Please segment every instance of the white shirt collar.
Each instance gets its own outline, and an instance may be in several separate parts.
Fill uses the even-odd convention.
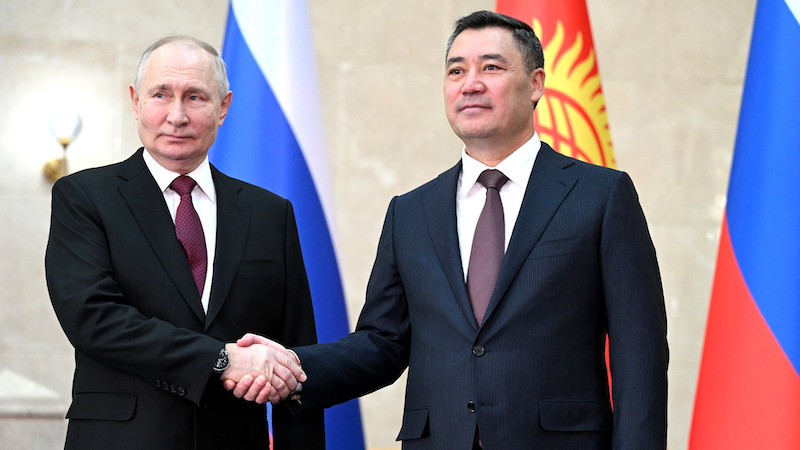
[[[512,182],[524,190],[526,189],[535,159],[541,146],[541,142],[537,132],[524,144],[495,167],[489,167],[470,156],[466,152],[466,147],[462,148],[462,165],[460,194],[464,197],[472,195],[481,189],[477,187],[477,179],[484,170],[489,169],[495,169],[499,170]]]
[[[206,156],[202,163],[195,169],[186,175],[194,179],[200,189],[209,199],[213,203],[215,203],[216,197],[215,190],[208,157]],[[143,153],[145,163],[158,185],[163,194],[168,189],[173,180],[182,174],[173,172],[165,168],[158,163],[146,149]]]

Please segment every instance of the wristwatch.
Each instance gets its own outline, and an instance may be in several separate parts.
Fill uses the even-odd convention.
[[[227,368],[229,364],[229,360],[228,353],[224,347],[220,350],[218,358],[216,362],[213,367],[213,371],[216,373],[220,373],[224,372]]]

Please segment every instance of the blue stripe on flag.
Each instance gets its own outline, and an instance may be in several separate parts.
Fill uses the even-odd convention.
[[[800,26],[784,0],[758,0],[748,66],[746,75],[728,197],[727,214],[732,245],[746,283],[762,314],[796,371],[800,374],[800,334],[796,325],[800,322],[800,179],[800,85],[797,79],[800,68]]]
[[[344,298],[337,261],[327,223],[314,181],[297,140],[271,88],[256,62],[239,28],[234,12],[231,7],[224,44],[223,58],[228,66],[233,98],[232,107],[209,153],[211,162],[224,173],[267,189],[292,201],[294,208],[314,306],[319,342],[329,342],[349,334]],[[328,449],[364,449],[364,444],[358,401],[354,400],[326,410],[326,440]]]

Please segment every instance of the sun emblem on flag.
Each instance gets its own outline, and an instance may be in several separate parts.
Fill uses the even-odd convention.
[[[572,45],[564,50],[565,34],[563,25],[559,20],[554,36],[544,48],[545,61],[550,66],[546,68],[545,92],[536,109],[534,123],[541,140],[550,144],[556,151],[583,161],[611,167],[615,166],[604,100],[594,51],[591,47],[583,60],[578,60],[584,51],[584,38],[578,30]],[[542,30],[541,23],[534,18],[533,23],[536,34],[541,37]]]

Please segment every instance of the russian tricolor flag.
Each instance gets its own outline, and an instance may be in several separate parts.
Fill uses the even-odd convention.
[[[691,450],[800,449],[800,0],[758,0],[727,201],[712,295],[689,446]]]
[[[210,153],[210,161],[226,174],[265,188],[292,201],[294,208],[314,305],[319,342],[331,342],[349,333],[343,291],[331,232],[334,228],[332,194],[308,9],[305,0],[232,0],[223,47],[223,59],[227,62],[234,103]],[[364,449],[364,442],[358,402],[354,400],[326,410],[326,439],[328,450]]]

